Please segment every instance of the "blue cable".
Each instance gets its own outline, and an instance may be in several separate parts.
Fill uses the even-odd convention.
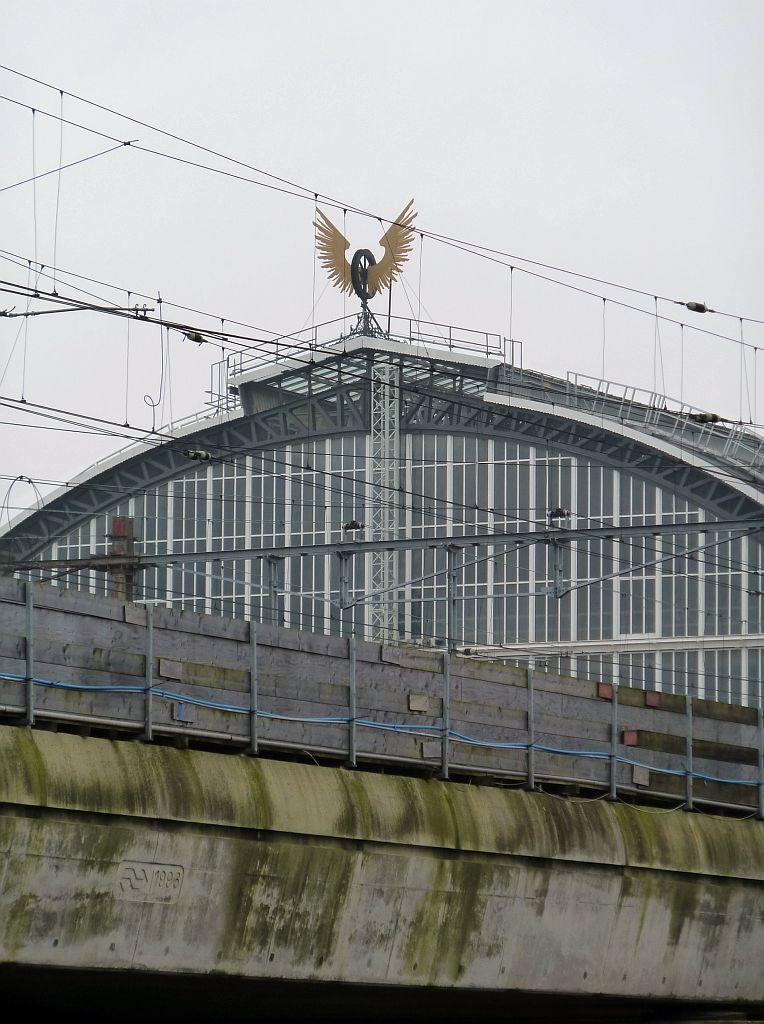
[[[519,741],[495,742],[482,740],[468,736],[455,730],[449,730],[448,735],[457,741],[468,745],[501,749],[528,749],[529,744]]]
[[[293,716],[272,712],[256,710],[256,717],[261,718],[297,722],[309,724],[345,724],[349,721],[346,717],[334,716]]]
[[[684,769],[675,769],[659,767],[618,755],[615,759],[620,763],[622,763],[637,767],[643,767],[653,771],[669,775],[674,775],[684,777],[689,773]],[[693,778],[695,774],[693,771]]]
[[[513,741],[504,742],[481,740],[449,728],[447,737],[463,744],[492,749],[536,750],[540,752],[600,760],[611,760],[611,752],[577,750]],[[758,780],[730,779],[701,772],[659,767],[617,754],[617,762],[669,775],[723,784],[755,787],[760,784]],[[33,677],[32,682],[43,687],[73,691],[115,693],[145,693],[147,688],[133,685],[106,685],[75,683]],[[186,695],[161,688],[151,688],[152,693],[164,699],[234,714],[251,714],[251,708]],[[355,719],[356,724],[362,727],[425,737],[434,733],[443,734],[443,728],[438,725],[376,722],[366,719]],[[344,716],[295,716],[255,709],[256,718],[315,724],[349,724],[354,720]],[[0,671],[0,679],[24,682],[27,676]]]
[[[758,786],[759,784],[758,780],[732,780],[697,772],[693,772],[691,777],[706,781],[728,784],[733,784],[747,786]]]
[[[98,692],[103,690],[103,687],[92,684],[74,684],[61,681],[48,681],[34,678],[32,682],[46,688],[50,688],[88,692]],[[143,693],[146,688],[126,685],[114,685],[109,688],[109,692],[120,693]]]
[[[592,751],[570,750],[562,748],[557,748],[540,744],[533,744],[534,749],[543,752],[576,757],[584,757],[602,760],[609,760],[611,756],[609,752]]]
[[[368,720],[356,719],[356,724],[366,728],[376,729],[384,731],[389,731],[422,736],[425,738],[434,731],[441,733],[442,729],[438,726],[418,725],[402,723],[379,723]]]

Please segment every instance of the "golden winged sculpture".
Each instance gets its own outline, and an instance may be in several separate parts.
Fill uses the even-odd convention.
[[[349,263],[345,254],[351,245],[341,232],[321,210],[317,210],[318,219],[314,222],[319,259],[333,284],[350,294],[355,291],[364,304],[381,290],[390,286],[398,275],[405,260],[409,257],[414,241],[413,222],[416,216],[411,199],[379,241],[385,252],[379,263],[368,249],[357,250]]]

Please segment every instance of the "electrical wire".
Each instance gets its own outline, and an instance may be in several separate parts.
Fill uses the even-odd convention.
[[[0,99],[64,122],[138,151],[237,180],[242,181],[277,192],[291,195],[312,201],[315,193],[308,195],[236,174],[205,164],[144,146],[132,141],[126,142],[104,133],[23,103],[1,94]],[[516,265],[518,261],[525,262],[521,257],[506,255],[513,263],[490,254],[499,251],[489,249],[454,239],[442,234],[417,229],[422,237],[427,236],[445,245],[495,264],[515,268],[538,280],[543,280],[561,287],[605,301],[605,297],[596,292]],[[392,224],[396,222],[365,211],[358,210],[349,206],[334,203],[326,198],[324,204],[334,206],[338,209],[351,209],[360,215]],[[652,317],[654,313],[641,307],[610,297],[606,300],[620,307]],[[692,329],[704,334],[739,344],[739,340],[713,331],[692,326]],[[669,323],[680,324],[684,322],[662,314],[660,318]],[[760,322],[744,316],[747,322]],[[680,306],[685,303],[677,302]]]
[[[315,206],[319,200],[338,209],[345,209],[362,216],[387,223],[394,223],[387,219],[342,200],[245,162],[131,116],[85,97],[63,90],[53,84],[23,73],[7,65],[0,65],[0,69],[54,91],[58,91],[61,96],[66,95],[77,101],[135,124],[161,135],[269,178],[297,191],[297,198],[312,200]],[[422,230],[421,234],[442,242],[470,248],[477,252],[501,257],[606,286],[650,298],[659,298],[663,301],[677,303],[675,299],[601,278],[559,267],[435,232]],[[713,310],[717,315],[729,316],[739,319],[739,315]],[[745,316],[744,319],[752,323],[764,323]],[[76,125],[84,130],[90,130],[81,125]]]
[[[114,152],[128,144],[124,143],[96,152],[67,164],[61,165],[18,181],[0,188],[0,193],[2,193],[29,183],[34,183],[42,179],[51,175],[60,175],[60,172],[87,163],[100,157]],[[55,262],[52,268],[55,269]]]
[[[276,339],[257,339],[241,335],[227,335],[226,340],[250,354],[253,350],[251,345],[255,343],[260,346],[275,346],[278,355],[278,343],[286,338],[292,338],[292,353],[290,357],[293,363],[310,367],[316,363],[312,344],[295,345],[294,340],[294,335],[288,337],[283,335]],[[80,306],[83,310],[87,310],[121,316],[129,316],[149,322],[158,322],[156,318],[149,317],[145,312],[137,318],[131,311],[112,307],[98,307],[72,299],[66,301]],[[545,378],[545,395],[547,399],[558,395],[563,399],[569,401],[569,391],[561,387],[555,382],[551,384]],[[183,334],[198,332],[199,328],[189,324],[170,323],[169,326]],[[455,380],[460,380],[459,374],[454,371],[449,371],[444,367],[439,367],[439,376],[451,377]],[[304,351],[308,353],[308,359],[300,359],[293,350]],[[54,296],[50,293],[45,293],[41,296],[38,291],[33,296],[52,300]],[[17,291],[20,286],[16,286],[16,290],[10,293],[15,294],[27,295],[26,291]],[[760,447],[764,447],[763,439],[753,436]],[[215,331],[204,331],[214,339]],[[484,402],[475,407],[485,411]],[[679,448],[683,447],[683,440],[679,438]],[[0,288],[0,291],[10,291],[8,287]],[[0,282],[7,286],[9,282]],[[748,427],[756,424],[744,424]],[[740,420],[740,426],[744,425]]]
[[[275,345],[278,354],[278,342],[288,338],[292,340],[292,349],[297,349],[308,352],[309,358],[304,360],[298,359],[296,355],[292,352],[292,361],[299,364],[301,362],[308,366],[314,364],[314,352],[312,342],[298,346],[294,344],[295,334],[291,335],[281,335],[280,337],[272,339],[257,339],[246,336],[236,336],[232,339],[228,336],[226,340],[232,340],[241,347],[243,351],[251,352],[253,343],[260,345]],[[565,398],[569,398],[568,390],[561,388],[555,381],[550,387],[550,382],[545,379],[545,387],[546,397],[550,397],[556,394]],[[108,313],[116,313],[123,316],[130,315],[129,311],[110,308],[96,307],[83,303],[81,308]],[[176,329],[184,333],[191,332],[198,332],[199,328],[189,325],[174,325]],[[8,259],[17,266],[24,266],[20,261],[21,257]],[[445,370],[442,366],[440,370],[440,375],[447,375]],[[215,332],[209,331],[204,332],[214,337]],[[212,315],[198,311],[196,311],[207,317]],[[53,297],[52,293],[49,293],[43,297]],[[106,287],[114,288],[117,286],[106,285]],[[140,319],[148,319],[144,314]],[[452,376],[456,379],[457,375],[452,372]],[[759,444],[762,445],[761,439],[757,439]],[[75,303],[78,300],[68,300]],[[756,424],[748,424],[747,425],[753,426]],[[34,294],[39,297],[39,293]],[[742,420],[739,425],[743,425]],[[682,442],[680,438],[680,447]],[[83,291],[83,289],[75,289]]]
[[[103,309],[98,311],[113,313],[117,315],[125,315],[125,311],[121,310]],[[358,374],[357,378],[367,384],[370,378],[365,374]],[[173,324],[172,326],[177,330],[192,329],[187,325],[183,325]],[[152,318],[141,316],[139,319],[149,320],[149,322],[161,322],[156,318]],[[475,407],[484,410],[484,406],[481,404]],[[156,433],[154,422],[152,432]],[[345,371],[346,377],[348,371]],[[429,500],[437,500],[433,498]]]

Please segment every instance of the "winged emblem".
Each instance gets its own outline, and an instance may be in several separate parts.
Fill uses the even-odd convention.
[[[385,252],[379,263],[368,249],[358,249],[349,263],[345,255],[351,245],[341,232],[321,210],[317,211],[318,219],[314,222],[319,259],[333,284],[349,294],[356,293],[364,303],[383,289],[389,287],[397,277],[405,260],[409,257],[414,241],[413,222],[416,216],[412,199],[401,212],[379,241]]]

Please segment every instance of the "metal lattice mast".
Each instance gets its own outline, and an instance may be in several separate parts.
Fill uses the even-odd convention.
[[[398,537],[398,500],[400,449],[399,404],[397,381],[398,368],[390,362],[375,359],[371,365],[371,423],[369,439],[369,493],[368,518],[372,540],[390,540]],[[398,555],[396,551],[382,551],[369,553],[367,569],[367,592],[380,595],[369,604],[369,623],[371,638],[384,642],[393,642],[398,634],[397,611],[397,594],[393,589],[398,583]]]

